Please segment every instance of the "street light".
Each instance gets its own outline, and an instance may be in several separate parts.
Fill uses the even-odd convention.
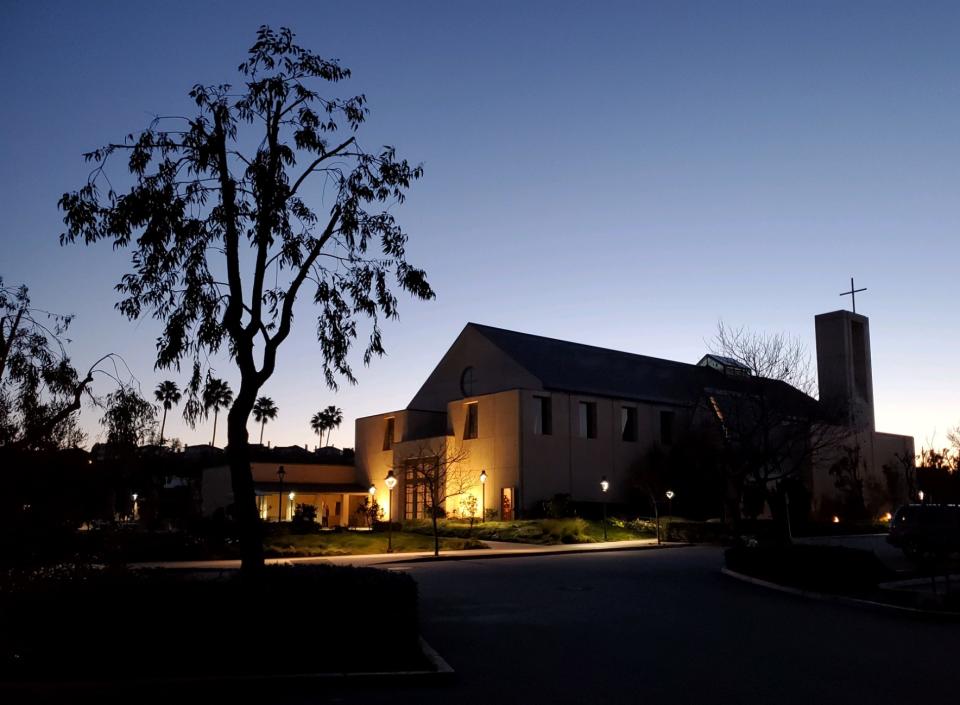
[[[668,515],[672,518],[672,500],[676,494],[671,490],[667,490],[665,494],[668,500]]]
[[[918,493],[918,498],[921,503],[923,502],[924,498],[924,493],[921,489]]]
[[[286,473],[284,466],[280,465],[277,473],[279,480],[278,507],[278,522],[283,522],[283,509],[282,511],[283,503],[282,499],[283,495],[283,484]]]
[[[138,508],[137,504],[139,496],[137,492],[132,494],[133,506],[133,519],[137,521],[138,515]]]
[[[392,501],[393,491],[397,483],[397,479],[394,474],[393,470],[389,470],[385,479],[385,483],[388,489],[388,553],[392,553]]]
[[[290,510],[288,513],[293,520],[294,506],[295,492],[291,491],[288,496],[290,503]]]
[[[605,475],[602,476],[600,484],[603,495],[603,531],[604,541],[607,542],[607,505],[606,494],[609,488],[609,483]]]
[[[481,511],[481,523],[483,523],[485,518],[485,484],[487,479],[487,475],[484,469],[480,474],[480,481],[482,490]]]

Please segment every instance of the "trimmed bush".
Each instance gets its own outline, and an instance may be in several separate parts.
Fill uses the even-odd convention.
[[[97,570],[86,566],[64,566],[31,573],[6,574],[0,594],[0,680],[35,680],[47,682],[65,679],[115,681],[136,677],[370,671],[419,668],[424,666],[419,647],[416,584],[408,575],[371,569],[319,566],[270,566],[254,577],[233,573],[217,577],[174,571]],[[371,608],[389,598],[391,609],[379,610],[375,625],[384,638],[370,639],[367,624]],[[318,638],[317,628],[321,625],[328,638]]]
[[[738,546],[728,549],[725,553],[726,565],[730,570],[761,579],[806,590],[831,593],[855,593],[875,589],[880,582],[890,579],[892,574],[873,553],[869,551],[838,546],[794,545],[759,547]]]
[[[729,545],[732,541],[733,536],[730,527],[720,522],[695,522],[671,519],[662,519],[662,526],[665,540],[679,542],[693,543],[724,544]]]

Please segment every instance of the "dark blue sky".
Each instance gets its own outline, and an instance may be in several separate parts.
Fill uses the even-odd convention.
[[[432,303],[403,302],[400,321],[386,326],[388,357],[359,372],[360,385],[333,395],[322,385],[308,317],[281,355],[280,370],[265,390],[280,406],[280,418],[266,436],[276,443],[313,443],[306,418],[328,402],[342,406],[347,420],[333,441],[352,445],[352,418],[404,406],[467,320],[692,362],[699,358],[718,321],[799,335],[813,348],[813,315],[840,307],[850,275],[869,288],[857,308],[871,317],[879,429],[916,434],[918,443],[960,421],[960,380],[955,369],[960,294],[957,276],[960,162],[960,3],[867,2],[302,3],[34,3],[7,1],[0,31],[0,62],[6,73],[0,135],[0,210],[3,214],[1,273],[8,282],[26,282],[39,305],[76,314],[73,352],[79,366],[112,349],[125,355],[147,392],[165,375],[152,372],[154,324],[129,324],[113,310],[115,284],[129,260],[108,247],[60,249],[57,198],[87,178],[82,152],[145,126],[153,113],[186,113],[192,83],[230,81],[259,24],[290,25],[303,43],[353,69],[350,90],[367,94],[372,116],[361,138],[369,148],[388,142],[427,171],[397,215],[412,237],[411,258],[429,271],[439,299]],[[193,433],[172,421],[172,432],[190,442],[208,438],[206,425]],[[83,416],[96,440],[95,414]],[[225,360],[218,371],[234,379]]]

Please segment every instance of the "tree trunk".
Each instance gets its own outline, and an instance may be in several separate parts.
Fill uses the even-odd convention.
[[[165,423],[168,409],[164,405],[164,410],[161,428],[160,439],[160,445],[163,446],[164,441],[164,437]]]
[[[261,423],[261,431],[260,438],[259,442],[261,446],[263,445],[262,440],[263,442],[263,436],[265,425],[265,418]]]
[[[227,456],[231,472],[231,481],[234,499],[234,517],[237,523],[241,558],[241,570],[245,573],[255,573],[263,568],[264,562],[260,520],[257,510],[251,467],[248,441],[247,422],[254,403],[257,390],[253,384],[241,382],[241,388],[228,414],[228,433]]]
[[[215,407],[215,413],[213,430],[213,434],[211,444],[212,447],[215,447],[215,441],[217,425],[218,413],[218,407]],[[228,444],[229,442],[229,432],[228,434]]]

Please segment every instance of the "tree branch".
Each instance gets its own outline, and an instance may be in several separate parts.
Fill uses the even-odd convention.
[[[276,334],[270,338],[266,345],[264,353],[264,363],[260,373],[261,383],[266,381],[272,373],[276,358],[276,350],[289,334],[292,320],[293,308],[299,289],[309,273],[310,269],[334,231],[341,214],[341,208],[339,204],[333,208],[331,217],[322,234],[317,240],[306,259],[302,263],[296,276],[291,283],[284,296],[280,323]]]
[[[290,196],[294,195],[302,183],[313,170],[323,161],[338,154],[347,147],[355,142],[355,138],[351,137],[332,150],[325,153],[313,161],[310,166],[306,169],[296,181],[290,191]]]

